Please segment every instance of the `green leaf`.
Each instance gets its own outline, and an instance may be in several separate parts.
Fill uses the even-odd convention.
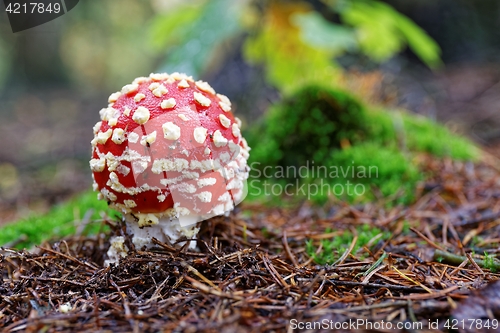
[[[402,49],[402,39],[396,28],[396,20],[393,12],[387,9],[391,7],[381,5],[373,2],[354,2],[341,13],[343,21],[346,23],[356,27],[360,47],[362,51],[376,61],[382,61],[386,60]]]
[[[398,25],[401,32],[405,37],[409,46],[412,50],[425,64],[431,68],[436,68],[442,65],[442,62],[440,58],[441,51],[439,45],[431,38],[427,35],[423,29],[416,25],[411,20],[401,15],[398,19]]]
[[[356,49],[358,45],[354,31],[350,28],[332,23],[323,18],[323,16],[316,12],[296,13],[291,18],[293,23],[300,28],[302,41],[314,47],[325,49],[337,54]]]
[[[402,50],[407,45],[429,68],[435,68],[441,64],[440,55],[440,49],[436,42],[423,30],[406,17],[387,4],[377,1],[367,0],[365,1],[352,1],[344,6],[338,7],[332,6],[333,10],[337,9],[344,22],[351,25],[356,28],[360,47],[362,51],[376,61],[382,61],[386,60]]]

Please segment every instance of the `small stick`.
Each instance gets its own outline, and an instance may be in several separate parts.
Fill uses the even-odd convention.
[[[410,230],[417,234],[417,235],[423,239],[430,245],[436,249],[438,250],[445,251],[446,251],[445,249],[440,246],[436,244],[426,236],[421,233],[421,232],[414,228],[410,228]]]
[[[394,302],[389,302],[379,303],[371,305],[356,306],[350,307],[343,309],[324,309],[313,311],[308,312],[314,315],[323,315],[333,313],[348,313],[358,311],[363,311],[393,307],[403,307],[408,305],[408,301],[396,301]]]
[[[214,260],[209,263],[210,265],[214,265],[218,261],[222,262],[226,260],[230,260],[238,257],[243,254],[247,254],[253,251],[253,249],[245,249],[243,250],[225,255],[221,257],[215,257],[218,258]]]
[[[444,296],[445,296],[449,293],[457,289],[459,289],[459,286],[455,285],[446,289],[435,292],[428,294],[413,294],[403,297],[393,297],[396,299],[419,300],[423,300],[437,298]]]
[[[38,247],[42,250],[61,256],[78,264],[84,266],[86,266],[94,271],[98,269],[98,268],[91,264],[87,262],[83,262],[73,257],[57,251],[53,250],[49,248],[41,247],[42,246]]]
[[[446,251],[436,250],[433,256],[433,260],[439,261],[440,260],[450,264],[460,265],[460,264],[468,259],[467,257],[453,254]],[[478,259],[473,260],[480,268],[492,268],[496,270],[500,270],[500,264],[498,261],[494,261],[490,264],[486,264],[484,260]]]
[[[33,277],[21,275],[20,277],[24,279],[30,280],[47,281],[56,282],[60,282],[72,284],[80,286],[85,286],[85,284],[80,282],[70,280],[55,278],[34,277]]]
[[[297,261],[295,257],[291,251],[288,243],[286,230],[283,233],[282,242],[286,253],[290,260],[291,260],[295,267],[297,267],[299,266]]]
[[[222,292],[219,288],[215,289],[200,282],[186,275],[184,277],[187,281],[191,283],[193,287],[202,291],[206,293],[212,294],[216,296],[233,299],[242,301],[244,298],[240,296],[233,295],[229,293],[225,292]]]
[[[473,266],[484,275],[484,271],[483,271],[472,257],[470,254],[471,253],[465,253],[467,257]]]
[[[125,293],[121,291],[120,287],[115,283],[113,279],[109,278],[109,281],[112,286],[117,289],[118,292],[122,300],[124,309],[125,311],[125,318],[129,321],[130,325],[134,328],[133,331],[135,333],[139,333],[138,331],[138,327],[129,306],[129,301],[128,303],[127,297]]]
[[[264,264],[273,278],[274,278],[276,282],[283,287],[288,289],[290,287],[283,278],[277,271],[267,256],[261,256],[262,259]]]
[[[432,293],[432,290],[431,290],[424,285],[419,282],[412,279],[406,275],[402,272],[397,269],[396,267],[392,266],[392,270],[393,268],[400,276],[409,281],[421,287],[427,291],[427,292]]]
[[[219,291],[220,291],[219,287],[218,287],[211,281],[203,275],[195,268],[188,264],[187,262],[183,261],[181,263],[182,266],[187,268],[189,272],[191,272],[198,277],[208,284],[213,288]],[[186,278],[187,280],[187,275]]]
[[[350,246],[343,254],[332,266],[340,265],[344,263],[344,262],[352,251],[357,241],[358,237],[359,236],[355,235],[350,245]]]
[[[425,291],[423,288],[414,286],[391,285],[384,284],[370,283],[366,283],[353,281],[349,281],[335,280],[330,279],[326,281],[328,281],[332,284],[335,285],[356,286],[360,286],[380,289],[381,288],[385,288],[390,290],[401,291],[421,292]]]

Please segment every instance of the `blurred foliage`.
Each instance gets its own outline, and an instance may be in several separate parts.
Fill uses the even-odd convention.
[[[199,77],[216,72],[223,67],[227,56],[233,52],[242,52],[246,62],[265,66],[266,76],[270,83],[282,91],[289,92],[304,84],[314,82],[338,86],[342,85],[345,72],[336,59],[347,54],[363,55],[375,62],[383,61],[401,51],[407,46],[431,68],[439,64],[439,48],[425,33],[408,19],[388,5],[376,0],[307,0],[299,1],[269,0],[156,0],[144,1],[123,0],[106,2],[90,1],[81,2],[76,10],[59,21],[60,26],[53,25],[54,33],[47,37],[47,44],[58,45],[62,64],[56,61],[48,67],[62,79],[79,84],[81,88],[100,90],[111,90],[135,77],[154,71],[183,72]],[[6,77],[6,72],[9,68],[9,56],[4,42],[0,37],[0,79]],[[40,35],[34,30],[25,35],[40,39]],[[15,39],[19,52],[23,52],[21,39]]]
[[[10,51],[10,47],[8,47],[8,42],[3,39],[1,35],[0,36],[0,89],[2,88],[5,83],[5,81],[9,72],[11,63],[11,58],[12,56]]]
[[[117,213],[109,209],[106,202],[98,200],[95,192],[91,191],[87,191],[70,201],[54,207],[48,214],[41,216],[34,215],[16,222],[5,225],[1,227],[0,238],[0,247],[10,242],[15,242],[18,249],[28,248],[41,243],[46,240],[63,237],[75,233],[84,216],[90,223],[84,227],[83,234],[94,234],[102,228],[102,224],[96,221],[101,218],[103,211],[111,217]],[[16,241],[24,237],[24,240],[17,242]],[[86,216],[90,211],[90,215]]]
[[[342,81],[344,70],[335,59],[346,54],[362,54],[376,62],[384,61],[401,51],[407,46],[429,67],[434,68],[440,64],[439,47],[427,34],[410,20],[387,4],[374,0],[325,0],[313,7],[310,1],[256,0],[193,0],[184,2],[157,0],[161,8],[149,27],[150,44],[156,50],[164,50],[166,57],[160,68],[166,71],[183,71],[198,76],[217,67],[222,46],[239,47],[240,43],[235,43],[236,37],[243,38],[243,52],[247,62],[265,65],[267,78],[270,82],[282,91],[289,92],[305,84],[313,82],[338,86]],[[339,19],[326,19],[333,16]]]
[[[86,87],[116,89],[117,84],[127,84],[131,79],[154,71],[183,72],[198,77],[212,68],[219,68],[214,62],[222,59],[224,49],[220,47],[222,42],[229,42],[231,38],[241,32],[240,19],[248,0],[214,0],[164,1],[160,0],[146,1],[123,0],[121,1],[95,2],[84,2],[67,17],[60,45],[61,56],[72,80]],[[164,57],[164,61],[158,62],[159,57]]]
[[[255,22],[252,28],[254,31],[244,44],[244,53],[248,61],[252,63],[264,63],[266,67],[266,74],[269,81],[281,90],[286,91],[299,87],[309,82],[334,82],[340,75],[340,70],[332,60],[333,56],[337,50],[332,43],[330,48],[324,48],[309,44],[307,40],[303,40],[300,26],[293,24],[298,21],[304,27],[318,27],[318,25],[310,22],[317,22],[319,15],[311,10],[305,2],[284,2],[272,1],[260,19]],[[329,35],[333,32],[329,30],[324,35]],[[337,43],[338,47],[342,47],[342,43]]]
[[[400,112],[390,112],[386,110],[367,108],[354,98],[342,91],[331,88],[314,85],[304,87],[272,107],[261,121],[244,134],[253,150],[250,155],[250,164],[258,169],[251,171],[251,178],[258,178],[265,167],[285,169],[290,166],[297,168],[307,166],[313,171],[320,166],[346,168],[350,166],[368,168],[372,166],[377,168],[377,177],[360,177],[349,173],[325,179],[312,174],[300,180],[300,184],[319,184],[324,181],[331,185],[349,183],[366,185],[369,190],[360,197],[343,192],[342,199],[365,202],[374,199],[376,194],[386,197],[391,204],[408,204],[413,200],[417,182],[423,180],[424,176],[415,164],[414,159],[417,153],[429,153],[439,157],[449,157],[462,160],[474,160],[479,156],[479,152],[471,142],[452,133],[443,126],[421,117]],[[317,202],[324,203],[333,193],[322,192],[311,197]],[[250,198],[258,196],[263,193],[258,187],[259,182],[253,182],[249,194]],[[282,185],[292,179],[265,179]]]
[[[384,61],[409,46],[418,57],[429,66],[434,68],[440,64],[439,47],[425,32],[387,4],[375,0],[352,1],[327,1],[328,9],[340,17],[342,24],[331,22],[305,2],[289,2],[276,0],[268,2],[268,6],[260,14],[263,18],[254,20],[251,37],[245,42],[244,49],[247,60],[254,63],[264,63],[267,67],[268,80],[284,91],[290,91],[306,83],[317,83],[337,85],[336,81],[342,76],[343,70],[334,59],[345,54],[355,52],[363,54],[376,62]]]
[[[61,56],[67,71],[72,80],[84,87],[97,90],[104,88],[117,90],[117,84],[124,84],[130,82],[133,77],[141,76],[152,71],[154,67],[154,53],[148,43],[146,36],[148,32],[147,21],[154,14],[149,1],[121,0],[119,1],[81,1],[76,10],[71,11],[71,15],[67,15],[65,22],[65,28],[62,32],[60,47]]]

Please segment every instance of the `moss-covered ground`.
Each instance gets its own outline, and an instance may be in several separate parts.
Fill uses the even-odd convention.
[[[427,153],[440,158],[448,157],[454,160],[476,160],[480,152],[469,140],[453,133],[445,127],[425,118],[402,111],[367,107],[345,92],[321,86],[309,86],[284,99],[281,103],[274,105],[260,122],[248,131],[246,136],[252,149],[250,163],[252,169],[250,177],[249,196],[264,199],[269,202],[269,198],[278,194],[304,196],[321,204],[334,197],[352,202],[368,202],[378,196],[386,197],[391,204],[408,204],[413,202],[417,183],[426,177],[416,161],[419,154]],[[305,183],[307,191],[296,190]],[[285,190],[287,184],[294,184],[289,187]]]
[[[0,227],[0,246],[5,245],[13,245],[18,248],[28,248],[47,240],[58,238],[74,234],[77,230],[84,234],[93,234],[102,229],[104,225],[100,222],[105,215],[113,216],[117,213],[108,208],[106,202],[97,200],[96,194],[90,190],[77,196],[65,203],[54,207],[49,213],[40,216],[32,214],[31,216],[13,223]]]

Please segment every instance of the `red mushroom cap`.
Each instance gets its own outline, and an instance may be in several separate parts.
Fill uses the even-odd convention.
[[[183,74],[152,74],[147,78],[138,78],[118,92],[109,97],[109,106],[100,112],[101,120],[94,127],[93,151],[90,164],[95,182],[94,189],[100,191],[99,197],[125,213],[194,215],[215,216],[232,209],[234,205],[243,199],[243,183],[248,177],[247,159],[249,149],[240,132],[240,121],[232,115],[230,99],[223,95],[217,94],[208,83],[194,80]]]

